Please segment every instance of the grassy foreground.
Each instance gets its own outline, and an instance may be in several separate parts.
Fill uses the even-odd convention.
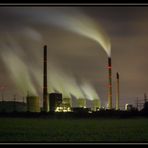
[[[148,119],[143,118],[125,119],[69,119],[54,119],[28,118],[30,119],[22,118],[0,118],[0,142],[57,142],[55,143],[62,142],[148,142]]]

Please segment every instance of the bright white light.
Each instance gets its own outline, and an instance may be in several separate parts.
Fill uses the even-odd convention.
[[[130,104],[125,104],[125,110],[128,110],[128,105]]]
[[[55,112],[71,112],[71,111],[70,107],[56,107]]]

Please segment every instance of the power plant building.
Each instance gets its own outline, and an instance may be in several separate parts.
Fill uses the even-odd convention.
[[[86,99],[80,98],[78,100],[77,98],[78,107],[82,108],[86,108]]]
[[[40,98],[37,96],[27,96],[26,101],[27,99],[27,111],[30,112],[40,112]]]
[[[62,101],[62,107],[61,105],[62,112],[71,112],[72,105],[72,101],[71,98],[63,98]]]
[[[12,101],[1,101],[0,104],[0,112],[26,112],[27,110],[27,104],[22,102]]]
[[[62,100],[62,104],[66,107],[72,107],[72,102],[71,98],[63,98]]]
[[[125,110],[128,111],[134,110],[133,109],[133,105],[129,104],[126,104],[125,106]]]
[[[55,112],[56,108],[61,106],[62,102],[62,94],[60,93],[50,93],[49,96],[49,108],[50,112]]]
[[[95,111],[96,111],[100,109],[100,100],[98,99],[94,99],[92,102],[93,108],[92,106],[94,112]]]

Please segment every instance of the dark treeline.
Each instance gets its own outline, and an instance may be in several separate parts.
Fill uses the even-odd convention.
[[[54,113],[48,112],[50,113],[42,112],[38,113],[24,112],[15,112],[17,111],[11,112],[0,112],[0,117],[12,117],[29,118],[51,118],[55,119],[72,118],[85,118],[89,119],[106,118],[126,118],[143,117],[148,117],[148,111],[143,110],[141,111],[133,110],[135,111],[124,111],[108,110],[101,110],[103,111],[99,111],[90,113],[81,111],[77,112],[52,112]]]

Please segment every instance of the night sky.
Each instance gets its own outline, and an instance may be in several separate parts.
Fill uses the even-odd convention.
[[[6,100],[12,100],[14,94],[16,94],[19,101],[27,94],[27,89],[42,97],[42,79],[43,47],[46,43],[48,47],[48,63],[49,91],[52,90],[51,86],[61,89],[66,94],[67,88],[71,88],[74,83],[80,85],[84,82],[92,86],[99,96],[102,104],[106,105],[107,102],[108,84],[107,55],[99,43],[87,37],[83,36],[64,27],[60,24],[64,24],[74,17],[81,21],[81,16],[78,14],[83,14],[91,19],[94,23],[102,28],[110,40],[111,44],[112,70],[113,69],[112,77],[113,83],[113,103],[115,103],[116,72],[119,72],[120,76],[120,106],[123,107],[125,103],[135,103],[137,97],[143,99],[143,94],[148,92],[148,22],[148,7],[117,7],[110,6],[69,7],[52,7],[0,7],[0,82],[0,86],[6,86],[6,87],[3,93]],[[82,95],[78,91],[78,97]],[[77,27],[74,21],[73,26]]]

